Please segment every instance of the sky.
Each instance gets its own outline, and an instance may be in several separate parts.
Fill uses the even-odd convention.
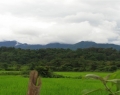
[[[120,45],[120,0],[0,0],[0,41],[10,41],[15,40],[22,43],[35,44],[45,44],[57,42],[61,43],[65,43],[72,44],[82,41],[93,41],[97,43],[111,43]]]

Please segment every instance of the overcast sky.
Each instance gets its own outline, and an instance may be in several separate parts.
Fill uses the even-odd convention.
[[[67,43],[73,44],[82,41],[93,41],[99,43],[110,43],[119,44],[120,46],[120,0],[0,0],[0,41],[9,40],[15,40],[22,43],[35,44],[46,44],[54,42]]]

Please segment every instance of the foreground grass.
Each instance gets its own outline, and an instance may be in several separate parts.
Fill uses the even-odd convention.
[[[89,90],[100,88],[103,88],[103,86],[99,81],[95,80],[78,79],[68,78],[42,78],[42,85],[40,95],[82,95],[82,92],[86,90],[86,89]],[[17,76],[5,75],[6,76],[1,75],[0,78],[0,95],[26,95],[28,84],[29,79],[27,78],[25,78],[21,76]],[[82,75],[87,74],[82,72],[81,74],[79,73],[70,72],[66,73],[68,72],[63,72],[61,73],[57,72],[57,73],[65,75],[74,76]],[[103,91],[104,92],[98,91],[100,92],[89,94],[92,95],[108,95],[107,93]],[[101,73],[101,75],[104,75],[104,73]],[[106,73],[105,74],[106,76]]]
[[[60,78],[58,79],[43,79],[43,82],[41,90],[41,95],[82,95],[82,91],[83,92],[86,90],[92,90],[96,88],[96,89],[102,87],[103,87],[103,85],[97,81],[90,80],[70,79],[64,79],[66,78],[62,79]],[[106,94],[108,93],[104,92],[99,91],[99,92],[91,94],[89,95],[108,95]]]
[[[1,75],[0,78],[0,95],[26,95],[26,93],[28,82],[28,78],[24,78],[20,76],[13,76],[9,75],[11,76],[5,75],[6,76]]]

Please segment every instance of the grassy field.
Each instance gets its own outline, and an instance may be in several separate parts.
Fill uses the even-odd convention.
[[[0,75],[21,75],[21,71],[0,71]]]
[[[80,76],[83,77],[87,74],[96,74],[103,77],[111,73],[99,72],[54,72],[57,74],[70,77],[76,77]]]
[[[88,80],[83,78],[81,79],[65,78],[42,78],[41,81],[42,79],[41,95],[82,95],[82,91],[83,92],[86,90],[90,90],[98,88],[103,88],[103,86],[99,81],[95,80]],[[0,75],[0,95],[26,95],[28,84],[28,80],[30,79],[20,76],[3,75]],[[54,73],[60,74],[66,76],[76,77],[77,76],[85,76],[83,75],[87,74],[91,72],[81,72],[83,73],[77,72],[56,72]],[[89,95],[108,95],[106,94],[108,93],[104,92],[99,91],[99,92],[91,94]],[[107,73],[96,73],[102,76],[107,75]]]

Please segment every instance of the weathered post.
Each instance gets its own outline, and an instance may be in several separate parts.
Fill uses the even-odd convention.
[[[34,70],[30,72],[29,82],[27,95],[39,95],[40,93],[41,80],[40,79],[38,75],[38,72]]]

